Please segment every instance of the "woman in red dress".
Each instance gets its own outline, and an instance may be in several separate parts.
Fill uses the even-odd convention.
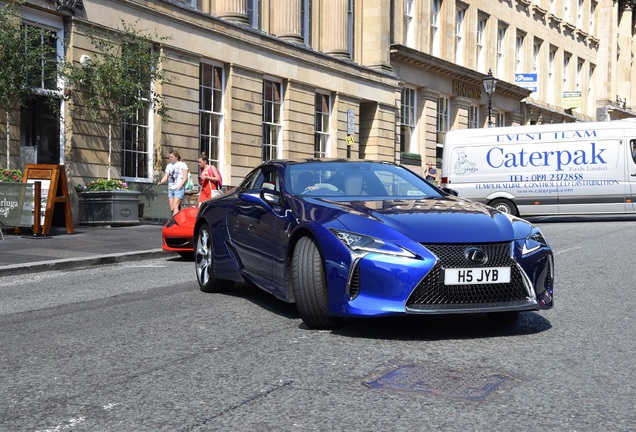
[[[199,205],[212,197],[216,196],[221,193],[218,189],[218,183],[221,178],[218,171],[215,166],[209,164],[209,157],[203,152],[198,159],[199,169],[200,167],[199,176],[200,189],[199,200]]]

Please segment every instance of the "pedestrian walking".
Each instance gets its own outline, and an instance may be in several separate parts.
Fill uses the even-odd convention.
[[[178,151],[172,150],[169,154],[169,162],[165,170],[164,177],[157,183],[160,185],[167,182],[168,184],[168,196],[170,208],[173,216],[177,214],[181,207],[181,203],[185,195],[185,186],[188,175],[188,168],[186,163],[181,161],[181,157]]]

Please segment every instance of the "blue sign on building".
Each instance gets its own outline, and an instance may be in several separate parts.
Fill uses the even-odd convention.
[[[515,76],[515,84],[519,86],[527,89],[533,92],[537,92],[537,83],[538,85],[537,77],[537,73],[516,73]]]

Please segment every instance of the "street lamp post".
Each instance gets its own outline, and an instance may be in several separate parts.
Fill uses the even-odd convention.
[[[497,79],[493,76],[490,67],[487,76],[482,79],[483,85],[486,92],[488,96],[488,127],[492,127],[493,125],[491,118],[492,106],[492,96],[495,92],[497,83]]]

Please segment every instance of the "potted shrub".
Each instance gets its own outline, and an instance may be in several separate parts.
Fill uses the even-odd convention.
[[[422,165],[421,155],[416,153],[401,152],[400,156],[400,160],[401,164],[407,165],[411,165],[420,166]]]
[[[125,181],[114,179],[98,179],[82,185],[76,185],[74,190],[78,193],[79,211],[79,224],[91,224],[98,225],[102,224],[113,225],[122,225],[139,224],[139,219],[138,212],[140,191],[130,190],[129,186]]]

